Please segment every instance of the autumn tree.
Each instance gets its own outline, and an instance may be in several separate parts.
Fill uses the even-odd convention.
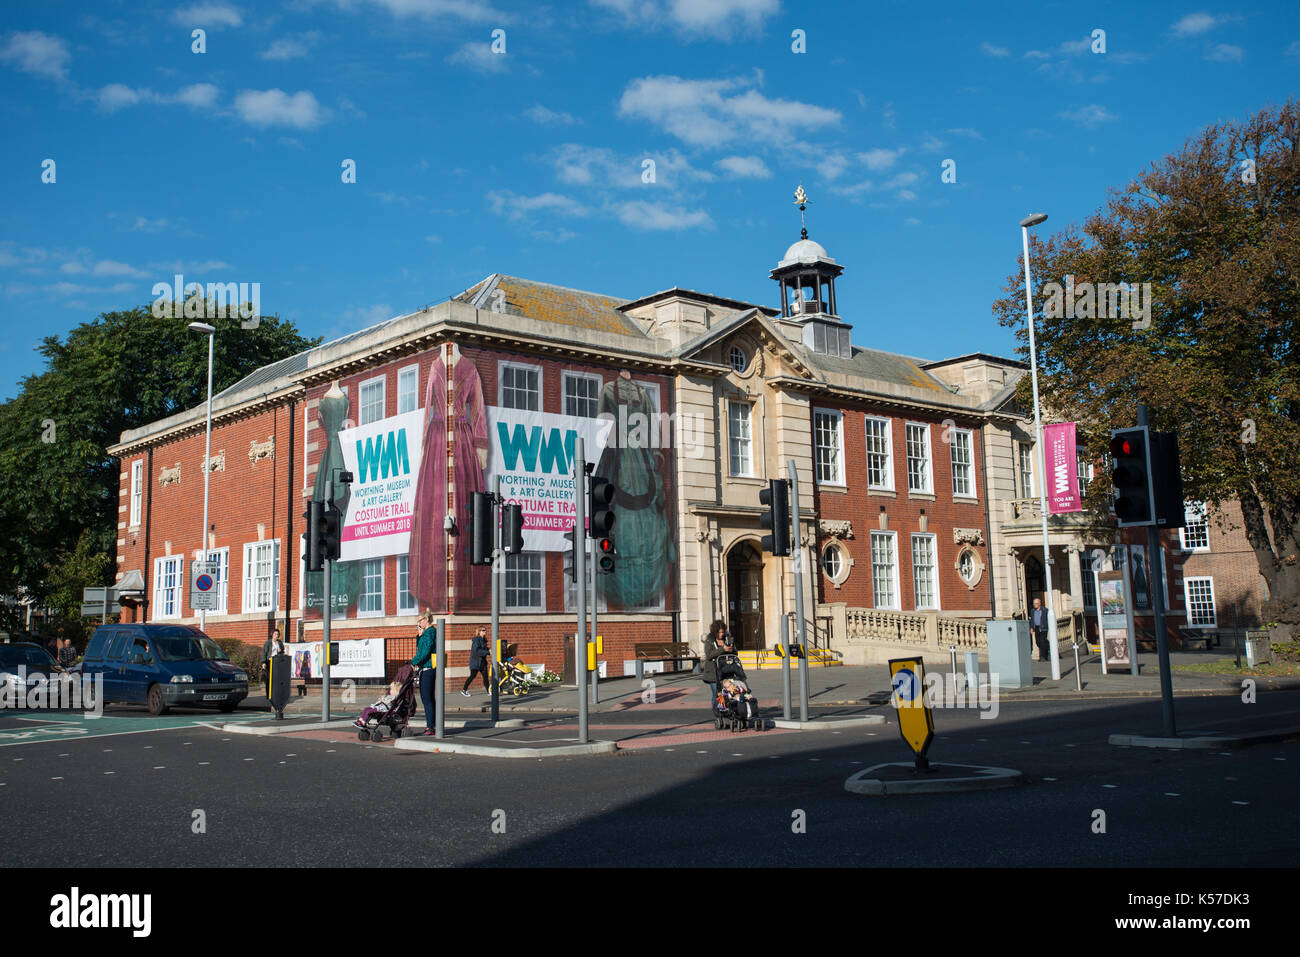
[[[1215,506],[1231,500],[1240,504],[1247,536],[1269,591],[1264,617],[1279,624],[1274,637],[1294,632],[1300,621],[1300,202],[1300,107],[1294,99],[1280,108],[1263,110],[1245,122],[1219,122],[1191,138],[1180,151],[1151,165],[1126,187],[1112,191],[1105,209],[1043,241],[1034,236],[1031,248],[1042,402],[1062,420],[1077,420],[1100,449],[1111,429],[1135,424],[1137,403],[1147,404],[1153,428],[1178,432],[1186,499]],[[993,306],[995,316],[1026,340],[1023,262]],[[1095,301],[1101,283],[1150,284],[1150,315],[1119,309],[1120,302]],[[1063,288],[1073,282],[1073,319],[1061,316],[1052,282]],[[1110,483],[1097,482],[1087,504],[1103,509]]]

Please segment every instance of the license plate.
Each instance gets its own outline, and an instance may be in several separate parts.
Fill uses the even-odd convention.
[[[224,694],[207,694],[203,696],[202,700],[209,701],[225,700],[229,695]]]

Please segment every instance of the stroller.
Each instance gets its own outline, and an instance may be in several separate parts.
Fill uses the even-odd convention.
[[[395,693],[390,685],[390,692],[362,711],[354,723],[358,729],[358,739],[363,741],[372,740],[378,743],[385,738],[385,728],[393,738],[401,737],[416,710],[415,691],[415,670],[408,663],[398,670],[393,685],[397,687]]]
[[[512,694],[518,696],[526,695],[530,689],[530,684],[525,676],[532,674],[532,669],[517,656],[513,656],[500,661],[499,682],[500,694]]]
[[[756,697],[746,689],[738,693],[733,693],[722,687],[724,681],[730,679],[745,682],[747,678],[737,654],[731,653],[718,656],[715,661],[719,691],[713,702],[715,729],[728,728],[733,731],[752,728],[762,731],[763,723],[759,716]]]

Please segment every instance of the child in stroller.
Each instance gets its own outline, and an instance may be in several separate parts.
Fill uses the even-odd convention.
[[[758,712],[757,701],[746,685],[746,676],[737,655],[730,653],[716,657],[716,665],[720,688],[714,703],[715,728],[727,727],[733,731],[752,727],[761,731],[763,724]]]
[[[370,706],[364,708],[354,723],[358,730],[358,740],[383,741],[385,728],[389,729],[393,738],[401,737],[415,711],[415,670],[408,664],[404,664],[398,671],[386,694]]]
[[[519,696],[527,694],[530,689],[529,682],[525,676],[532,674],[532,669],[517,656],[513,656],[500,661],[500,667],[499,680],[500,694],[512,694]]]

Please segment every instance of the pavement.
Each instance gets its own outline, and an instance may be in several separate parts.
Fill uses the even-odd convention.
[[[450,737],[436,743],[428,738],[404,739],[401,748],[455,750],[464,753],[537,757],[546,752],[555,756],[607,752],[606,742],[592,748],[572,736],[539,739],[520,724],[532,725],[534,733],[544,726],[552,733],[578,730],[573,722],[556,720],[577,714],[576,688],[572,685],[539,685],[527,695],[503,697],[498,705],[501,721],[494,729],[489,720],[491,700],[478,685],[468,699],[454,689],[446,697],[447,729],[459,731],[455,748]],[[799,722],[799,669],[791,668],[791,722],[781,721],[781,670],[751,670],[747,680],[770,727],[782,733],[884,721],[891,695],[888,664],[857,666],[808,666],[810,722]],[[628,726],[647,730],[637,746],[677,743],[673,731],[712,737],[708,689],[699,676],[686,671],[653,674],[640,684],[631,676],[600,681],[600,702],[587,704],[591,720],[649,720],[656,723]],[[1000,688],[1001,701],[1069,702],[1156,698],[1161,694],[1156,654],[1139,654],[1139,674],[1101,674],[1099,655],[1082,656],[1078,691],[1072,653],[1061,660],[1061,679],[1051,679],[1048,661],[1033,662],[1034,686],[1020,689]],[[347,729],[348,722],[383,689],[379,686],[357,686],[346,703],[342,687],[334,687],[329,727],[320,724],[321,702],[319,686],[309,689],[307,696],[290,700],[283,720],[243,721],[242,733],[298,732],[328,736]],[[1123,747],[1211,747],[1249,744],[1255,736],[1287,737],[1300,732],[1300,721],[1261,717],[1237,719],[1229,731],[1218,727],[1184,733],[1176,739],[1161,737],[1156,720],[1148,727],[1113,736],[1111,744]],[[1244,677],[1174,672],[1172,682],[1175,696],[1242,696]],[[1170,653],[1173,666],[1232,658],[1221,650]],[[1255,677],[1257,694],[1277,689],[1300,689],[1300,678]],[[239,709],[241,714],[270,707],[264,696],[250,696]],[[700,715],[685,722],[668,718],[671,711]],[[422,719],[418,714],[413,724],[417,730]],[[930,671],[949,671],[932,665]]]

